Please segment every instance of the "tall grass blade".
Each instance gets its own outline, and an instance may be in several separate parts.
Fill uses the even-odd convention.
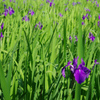
[[[81,21],[82,23],[81,18],[81,13],[79,11],[79,13],[78,17],[79,15],[78,19],[79,23],[77,24],[79,24],[78,29],[78,55],[79,57],[78,62],[78,66],[81,62],[81,58],[83,58],[83,41],[82,34],[83,36],[82,32],[82,28]],[[81,84],[78,84],[76,81],[75,94],[75,100],[80,100],[81,94]]]

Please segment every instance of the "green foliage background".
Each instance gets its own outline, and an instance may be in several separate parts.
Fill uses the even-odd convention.
[[[82,3],[72,6],[73,0],[65,1],[67,0],[54,0],[55,6],[50,7],[46,0],[29,0],[24,3],[20,0],[16,0],[16,2],[9,2],[9,0],[4,1],[0,0],[0,13],[4,13],[4,4],[13,8],[15,12],[11,17],[9,14],[5,17],[2,15],[0,15],[0,27],[3,21],[4,25],[3,34],[4,38],[0,41],[1,48],[0,46],[0,96],[2,100],[60,100],[73,100],[75,99],[75,94],[78,94],[76,97],[79,96],[81,100],[100,100],[100,86],[99,88],[100,80],[100,65],[98,65],[92,70],[94,63],[95,58],[100,64],[100,29],[97,24],[98,18],[99,13],[100,15],[100,7],[96,7],[96,3],[91,3],[94,2],[84,0],[80,1]],[[61,71],[62,67],[66,65],[69,60],[71,61],[79,55],[80,59],[83,57],[87,68],[92,69],[91,73],[86,81],[82,83],[80,88],[81,94],[77,89],[77,84],[74,79],[69,67],[66,70],[66,78],[63,78]],[[22,18],[27,14],[30,9],[34,11],[35,13],[33,16],[29,15],[30,22],[22,21]],[[89,16],[89,19],[85,19],[85,25],[81,25],[82,20],[82,16],[87,14],[84,8],[90,9],[90,12],[88,12],[92,17]],[[93,43],[88,37],[90,32],[96,37]],[[34,28],[37,23],[41,22],[43,26],[41,30],[37,28]],[[78,42],[74,43],[75,39],[74,36],[78,36]],[[64,16],[62,17],[58,16],[60,12]],[[70,35],[72,38],[72,43],[69,39]],[[66,12],[65,9],[68,6],[68,10]],[[74,0],[74,2],[79,2],[78,0]],[[100,1],[98,0],[98,4],[100,4]],[[66,7],[66,5],[63,5],[69,3]],[[77,63],[80,64],[80,61]],[[43,4],[43,6],[39,5]]]

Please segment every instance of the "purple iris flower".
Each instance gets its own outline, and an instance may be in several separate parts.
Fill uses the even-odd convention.
[[[68,9],[68,8],[69,7],[65,8],[65,11],[69,10]]]
[[[1,31],[3,29],[4,25],[4,23],[2,23],[1,27]]]
[[[22,18],[22,22],[25,18],[25,21],[29,21],[29,18],[26,14],[26,16]]]
[[[99,7],[99,4],[97,4],[97,7]]]
[[[97,58],[94,62],[96,63],[94,64],[99,64],[99,62],[97,62]]]
[[[64,78],[65,78],[65,68],[71,65],[69,64],[72,62],[69,61],[66,66],[62,68],[62,71],[61,71]]]
[[[85,17],[88,19],[88,12]]]
[[[14,12],[13,8],[9,7],[9,12],[11,12],[11,16]]]
[[[84,21],[85,17],[84,14],[82,18]]]
[[[77,36],[76,35],[75,38],[77,42],[78,40]]]
[[[75,37],[76,41],[75,39],[74,43],[78,41],[78,39],[76,35]],[[69,39],[72,43],[72,37],[70,35]]]
[[[88,17],[88,13],[87,13],[85,17]]]
[[[1,31],[0,39],[1,38],[5,37],[3,35]]]
[[[14,12],[13,8],[9,7],[7,10],[6,8],[3,14],[4,14],[6,17],[8,13],[8,11],[10,15],[14,14]]]
[[[84,25],[84,22],[82,22],[82,25]]]
[[[55,0],[52,0],[52,2],[48,1],[50,5],[50,7],[53,5],[55,5],[53,1]]]
[[[70,69],[72,73],[74,73],[77,67],[77,61],[79,57],[75,58],[74,57],[73,64],[74,65],[70,65]]]
[[[25,19],[23,16],[22,21]]]
[[[92,69],[93,70],[95,65],[99,64],[99,62],[97,62],[97,58],[94,62],[95,63]]]
[[[46,3],[50,3],[50,1],[48,0],[46,0]]]
[[[59,33],[59,39],[61,35]]]
[[[92,71],[88,69],[88,68],[83,65],[85,65],[85,61],[84,63],[83,59],[81,59],[81,63],[78,67],[79,69],[84,70],[86,77],[87,79],[90,73]]]
[[[28,16],[30,12],[32,16],[35,14],[34,11],[30,10],[28,13]]]
[[[35,25],[35,29],[38,25],[40,29],[41,30],[43,26],[39,21],[39,23]]]
[[[52,6],[53,2],[50,2],[50,8]]]
[[[73,6],[77,4],[78,3],[73,2],[72,4]]]
[[[11,3],[13,1],[15,4],[15,0],[10,0]]]
[[[25,21],[29,21],[29,19],[27,15],[25,17]]]
[[[81,4],[81,2],[77,2],[77,4]]]
[[[6,16],[7,16],[8,12],[8,10],[7,8],[3,14]]]
[[[73,64],[72,66],[70,61],[69,61],[66,66],[62,68],[61,72],[63,77],[65,78],[66,77],[65,74],[65,68],[69,66],[70,66],[70,68],[71,72],[74,74],[75,80],[78,81],[76,82],[80,84],[85,81],[86,77],[87,79],[91,71],[92,70],[90,70],[86,67],[85,66],[85,61],[84,63],[83,59],[81,59],[81,63],[78,67],[77,69],[77,62],[79,57],[76,58],[74,58],[73,63]],[[96,59],[95,62],[97,64],[99,64]]]
[[[41,25],[40,27],[40,31],[42,29],[43,25]]]
[[[11,15],[14,14],[14,10],[13,9],[9,11],[10,16]]]
[[[98,17],[99,21],[100,19],[100,14]]]
[[[90,12],[90,10],[88,9],[85,10]]]
[[[69,40],[72,40],[72,37],[70,35]]]
[[[4,8],[5,10],[7,6],[4,4]]]
[[[100,27],[100,21],[98,21],[98,27]]]
[[[96,3],[97,5],[97,0]]]
[[[76,82],[80,84],[85,81],[86,77],[86,75],[84,71],[80,69],[77,69],[75,73],[74,74],[75,80],[78,81]]]
[[[32,17],[34,14],[33,10],[31,13]]]
[[[91,32],[89,33],[89,37],[93,42],[95,39],[95,38]]]
[[[62,17],[64,16],[60,13],[59,16]]]
[[[74,68],[78,67],[77,66],[77,62],[79,57],[75,58],[74,57],[73,64]]]

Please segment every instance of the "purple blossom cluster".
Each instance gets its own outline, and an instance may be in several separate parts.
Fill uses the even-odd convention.
[[[21,21],[26,20],[24,21],[29,21],[29,17],[28,17],[30,13],[32,17],[34,14],[35,14],[33,10],[29,10],[27,15],[21,19],[23,20]]]
[[[99,7],[99,5],[96,0],[96,6]]]
[[[73,74],[75,78],[76,81],[78,81],[76,82],[80,84],[84,82],[87,77],[88,79],[89,73],[90,75],[91,70],[89,70],[86,66],[85,68],[85,63],[81,57],[81,63],[77,68],[77,62],[79,57],[75,58],[74,57],[73,64],[72,66],[71,63],[73,62],[69,61],[66,66],[62,68],[61,72],[63,77],[65,78],[66,77],[65,74],[65,68],[69,66],[70,66],[70,70]],[[96,59],[94,62],[95,63],[93,67],[97,64],[99,64]]]
[[[89,34],[89,40],[90,38],[93,42],[95,39],[95,38],[91,32]]]
[[[7,16],[8,12],[9,14],[10,15],[14,14],[14,12],[13,8],[9,7],[10,8],[6,9],[6,5],[4,5],[4,10],[5,10],[3,14],[3,15]]]
[[[72,37],[70,35],[69,40],[73,41],[72,40]]]
[[[85,17],[84,14],[82,18],[84,21]]]
[[[76,41],[75,39],[76,43],[78,40],[77,36],[75,36]]]
[[[86,17],[88,20],[88,13],[85,15],[84,14],[82,18],[84,21]],[[83,25],[85,25],[83,21],[82,24]]]
[[[82,24],[83,25],[85,25],[83,21]]]
[[[15,4],[15,0],[10,0],[10,2],[14,2]]]
[[[76,82],[80,84],[83,83],[86,79],[87,78],[88,78],[91,71],[92,70],[89,70],[86,66],[85,68],[85,63],[81,57],[81,65],[80,63],[78,67],[77,62],[79,57],[76,58],[74,58],[73,63],[74,64],[70,64],[73,62],[69,61],[66,66],[62,68],[61,72],[63,77],[65,78],[66,77],[65,72],[65,68],[69,66],[70,66],[70,70],[73,74],[75,78],[75,80],[78,81]],[[9,7],[8,10],[6,5],[4,5],[4,9],[5,11],[3,13],[4,16],[7,16],[8,12],[10,16],[11,15],[14,14],[15,10],[14,12],[13,8]],[[35,14],[33,10],[29,10],[27,15],[22,18],[22,21],[26,20],[24,21],[29,21],[29,16],[28,18],[29,15],[33,16]],[[50,1],[51,0],[46,0],[46,3],[49,3],[49,5],[51,8],[54,4],[55,6],[54,0]],[[39,23],[35,25],[35,29],[37,27],[41,30],[43,26],[40,22]],[[91,32],[89,34],[89,40],[90,38],[93,42],[95,39],[95,38]],[[84,21],[86,17],[88,19],[89,14],[88,13],[85,15],[84,14],[82,18]],[[94,66],[100,63],[96,62],[98,61],[96,60],[93,62],[95,63],[92,69],[94,69]],[[98,17],[99,21],[98,20],[98,25],[100,28],[100,14]],[[80,4],[80,2],[76,2],[78,3],[73,2],[72,5],[75,6],[75,5]],[[2,31],[4,27],[4,23],[2,23],[1,25],[1,29]],[[0,38],[1,39],[4,37],[2,32],[1,31]],[[75,42],[79,41],[78,40],[77,36],[75,36]],[[63,16],[60,12],[59,15],[60,17],[64,17]],[[69,40],[73,41],[72,40],[72,37],[70,35]],[[96,0],[96,4],[98,8],[99,6],[99,5]],[[90,10],[88,9],[86,9],[86,12],[90,12]],[[69,7],[65,8],[65,11],[69,10],[68,9],[68,8]],[[82,22],[82,25],[84,25],[84,22]],[[11,0],[10,1],[11,3],[12,1],[13,0]],[[13,2],[15,2],[15,0],[13,1]],[[41,6],[43,5],[42,3]],[[4,1],[6,0],[2,0]],[[59,36],[60,38],[60,35]]]
[[[84,14],[82,18],[84,20],[86,17],[88,20],[88,12],[85,16]]]
[[[76,41],[75,39],[74,43],[78,41],[78,39],[76,35],[75,37]],[[72,41],[72,37],[70,35],[69,40]]]
[[[39,23],[35,25],[35,28],[38,26],[40,30],[41,30],[43,26],[39,21]]]
[[[75,3],[74,1],[72,4],[74,6],[78,4],[82,4],[79,2]]]
[[[90,10],[88,9],[85,10],[90,12]]]
[[[21,19],[23,20],[21,21],[26,20],[24,21],[29,21],[29,17],[27,15]]]
[[[68,9],[68,8],[69,7],[65,8],[65,11],[69,10]]]
[[[55,1],[53,0],[50,2],[50,0],[46,0],[46,3],[49,3],[50,7],[53,5],[54,5],[56,4],[52,1]]]
[[[74,6],[78,3],[73,2],[72,5]]]
[[[81,4],[81,2],[77,2],[77,4]]]
[[[63,16],[60,12],[59,15],[60,17],[64,17]]]
[[[34,11],[30,10],[29,9],[28,16],[30,13],[33,17],[34,13],[35,15]]]

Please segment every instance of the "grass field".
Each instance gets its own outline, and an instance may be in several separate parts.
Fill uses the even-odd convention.
[[[53,1],[47,0],[0,0],[0,100],[100,100],[100,41],[100,0],[51,0]]]

